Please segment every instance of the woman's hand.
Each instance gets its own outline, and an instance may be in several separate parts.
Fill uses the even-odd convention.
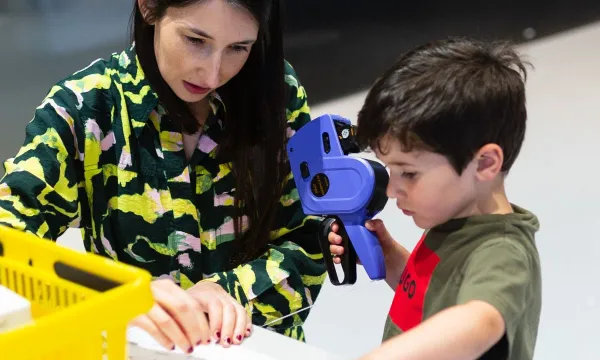
[[[140,316],[133,320],[132,325],[142,328],[147,332],[158,342],[167,349],[173,349],[176,345],[182,350],[191,353],[196,345],[210,342],[209,324],[205,314],[199,302],[189,293],[183,290],[171,280],[162,279],[151,282],[151,286],[155,304],[147,314]]]
[[[198,283],[186,291],[200,304],[202,311],[208,313],[210,328],[210,333],[216,341],[227,347],[232,344],[239,345],[245,337],[250,336],[252,327],[251,319],[242,305],[238,302],[218,284],[206,281]]]

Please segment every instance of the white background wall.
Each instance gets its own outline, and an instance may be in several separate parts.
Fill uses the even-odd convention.
[[[536,356],[539,360],[596,359],[600,358],[600,332],[597,325],[600,321],[600,247],[595,227],[600,223],[599,156],[597,138],[600,133],[600,23],[529,44],[521,49],[536,67],[530,74],[527,87],[528,93],[529,125],[523,150],[508,180],[508,192],[510,200],[535,212],[540,218],[541,228],[537,238],[543,268],[543,307]],[[326,284],[307,322],[306,329],[308,342],[332,352],[354,358],[379,344],[383,325],[393,294],[386,284],[371,282],[360,268],[360,279],[353,288],[340,288]],[[396,211],[394,202],[390,201],[380,217],[384,219],[392,234],[406,247],[413,248],[421,233],[409,219]],[[364,97],[364,92],[356,95],[312,108],[313,118],[326,112],[339,114],[354,120]],[[71,230],[61,239],[61,243],[81,249],[79,232]]]

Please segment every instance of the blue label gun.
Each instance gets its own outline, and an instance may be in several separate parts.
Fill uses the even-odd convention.
[[[358,257],[371,280],[385,279],[386,274],[382,250],[376,235],[365,228],[364,224],[382,210],[387,202],[386,190],[389,179],[388,173],[382,165],[377,162],[347,155],[360,151],[355,139],[355,128],[348,119],[335,115],[327,114],[319,117],[300,128],[289,140],[287,150],[293,175],[303,210],[307,215],[325,216],[319,231],[319,243],[324,256],[329,278],[334,285],[351,284],[356,283],[356,262]],[[345,274],[343,283],[338,280],[327,238],[333,224],[337,222],[345,251],[341,259],[342,268]]]

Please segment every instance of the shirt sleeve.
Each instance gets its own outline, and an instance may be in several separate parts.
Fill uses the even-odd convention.
[[[323,258],[317,239],[318,225],[321,219],[317,217],[304,215],[291,172],[286,180],[274,231],[272,233],[272,242],[267,252],[257,259],[228,272],[219,273],[206,280],[217,282],[252,312],[253,324],[260,326],[267,325],[275,331],[299,340],[304,340],[304,335],[301,327],[309,314],[309,310],[293,313],[301,309],[311,306],[318,296],[326,275]],[[286,62],[286,81],[290,88],[290,96],[287,108],[288,136],[292,136],[299,128],[310,121],[310,117],[305,90],[299,82],[291,65]],[[285,319],[276,320],[292,313]]]
[[[35,111],[33,118],[26,128],[26,137],[23,145],[15,157],[4,162],[5,174],[0,182],[0,224],[35,234],[40,237],[56,240],[68,227],[79,219],[82,205],[79,200],[86,197],[80,195],[81,169],[77,147],[76,134],[77,114],[74,96],[63,87],[56,85],[50,91],[42,103]]]
[[[471,255],[466,265],[463,281],[459,291],[457,303],[462,304],[475,300],[483,301],[491,305],[498,310],[504,320],[506,329],[505,335],[511,347],[516,331],[516,326],[523,314],[532,295],[532,285],[535,280],[536,273],[532,262],[524,247],[513,241],[503,239],[498,241],[490,241]]]

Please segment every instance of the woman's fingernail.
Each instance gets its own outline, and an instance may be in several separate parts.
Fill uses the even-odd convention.
[[[189,354],[191,354],[193,351],[193,347],[190,347],[187,352]]]
[[[242,341],[242,335],[237,335],[237,339],[238,341]]]
[[[231,344],[231,339],[229,338],[227,338],[226,341],[228,344]]]
[[[220,340],[221,334],[220,332],[216,332],[216,336],[218,340],[219,338]]]

